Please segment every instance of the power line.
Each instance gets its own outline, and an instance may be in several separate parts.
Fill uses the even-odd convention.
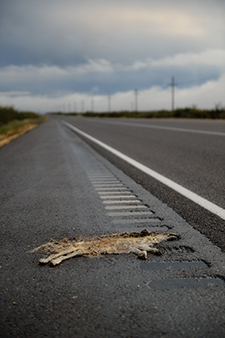
[[[81,104],[81,112],[84,113],[84,101],[82,99]]]
[[[177,84],[175,83],[175,79],[176,78],[172,77],[170,87],[171,85],[171,95],[172,93],[171,102],[171,109],[173,113],[175,109],[175,87]]]
[[[108,95],[108,111],[110,114],[111,110],[111,95]]]
[[[92,98],[91,101],[91,111],[94,112],[94,98]]]
[[[138,112],[138,89],[135,89],[134,93],[135,99],[135,111]]]
[[[214,74],[216,73],[212,74],[211,75],[206,77],[207,76],[197,78],[190,80],[179,81],[177,84],[177,85],[189,83],[196,83],[200,81],[204,81],[209,80],[207,81],[212,80],[210,79],[216,76],[218,76],[218,74]]]

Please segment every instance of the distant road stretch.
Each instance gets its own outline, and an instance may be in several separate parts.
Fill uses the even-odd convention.
[[[225,121],[161,120],[130,120],[77,118],[69,117],[64,120],[91,136],[124,154],[162,176],[187,190],[208,201],[223,211],[225,207]],[[187,209],[192,216],[190,209],[193,209],[193,205],[188,206],[186,201],[179,200],[179,195],[171,195],[167,189],[163,189],[162,186],[143,175],[133,170],[133,177],[158,197],[168,204],[172,206],[176,205],[176,211],[179,211],[182,216],[187,216]],[[119,161],[115,159],[110,158],[114,163],[118,165]],[[127,173],[132,172],[132,168],[128,168]],[[120,168],[124,170],[125,164]],[[200,218],[204,218],[203,214]]]

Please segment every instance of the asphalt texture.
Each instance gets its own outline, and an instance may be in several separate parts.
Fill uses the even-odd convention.
[[[210,124],[204,122],[199,126],[199,122],[192,125],[185,121],[178,124],[174,120],[161,124],[159,119],[156,126],[151,120],[125,121],[123,120],[103,119],[70,118],[71,123],[82,130],[111,146],[168,178],[205,198],[223,208],[225,208],[225,201],[224,197],[225,185],[225,121]],[[212,128],[214,125],[214,132],[219,132],[223,130],[223,137],[221,134],[215,135],[187,132],[195,130],[206,131],[213,132]],[[178,128],[180,130],[154,129],[154,126],[165,128]]]
[[[0,337],[197,337],[224,337],[225,333],[225,254],[205,236],[196,230],[174,211],[94,150],[74,133],[60,123],[60,119],[51,119],[0,149],[0,192],[1,256]],[[157,229],[166,227],[168,231],[179,235],[179,241],[167,242],[158,245],[164,255],[160,256],[148,255],[148,261],[140,261],[135,254],[121,255],[104,255],[99,258],[80,257],[68,260],[56,267],[38,265],[38,260],[44,254],[28,252],[53,238],[57,239],[106,234],[122,231],[140,231],[143,227]],[[123,186],[135,195],[142,205],[153,212],[156,223],[152,222],[150,217],[148,222],[127,224],[115,222],[116,218],[110,216],[90,178],[97,173],[100,177],[107,173],[111,175],[121,182]]]
[[[213,203],[225,209],[225,201],[224,197],[225,185],[225,121],[193,120],[177,120],[173,119],[161,120],[142,120],[94,119],[63,117],[63,119],[83,131],[127,155],[186,188]],[[88,141],[90,145],[124,172],[151,193],[176,211],[194,227],[204,234],[225,252],[225,221],[211,213],[152,178],[103,149],[92,142]]]

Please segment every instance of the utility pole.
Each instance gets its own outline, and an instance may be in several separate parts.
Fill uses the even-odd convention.
[[[110,114],[111,110],[111,95],[108,95],[108,111]]]
[[[81,104],[81,112],[84,113],[84,101],[82,99]]]
[[[78,111],[77,110],[77,106],[75,101],[74,106],[74,112]]]
[[[135,111],[138,112],[138,89],[135,89],[134,93],[135,99]]]
[[[172,94],[171,103],[171,109],[173,113],[175,109],[175,85],[176,87],[175,79],[176,78],[172,77],[171,84],[170,83],[171,89],[171,96]]]
[[[94,98],[92,98],[91,103],[91,111],[94,112]]]

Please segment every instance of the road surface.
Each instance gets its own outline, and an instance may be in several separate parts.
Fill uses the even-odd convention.
[[[138,180],[145,181],[139,172],[112,157],[112,161],[123,167],[123,171],[97,152],[75,133],[63,124],[59,118],[53,118],[0,149],[0,216],[1,232],[0,236],[1,256],[0,337],[184,337],[224,337],[225,333],[225,256],[224,252],[207,237],[195,228],[180,215],[142,186]],[[68,260],[53,268],[48,265],[39,265],[38,260],[45,255],[41,253],[30,253],[30,250],[51,240],[107,234],[126,231],[139,231],[145,228],[151,231],[175,233],[180,236],[178,241],[160,243],[158,247],[162,252],[163,256],[153,256],[149,252],[147,261],[140,261],[135,254],[113,255],[104,255],[99,258],[80,257]],[[68,118],[67,121],[79,127],[92,129],[89,122]],[[130,171],[135,180],[125,173]],[[106,128],[104,137],[109,133]]]
[[[225,121],[161,120],[130,120],[71,118],[64,119],[76,127],[126,155],[194,193],[224,210],[225,206]],[[96,149],[127,173],[131,177],[160,199],[175,210],[195,227],[211,239],[215,243],[225,250],[225,242],[224,219],[222,220],[190,200],[187,195],[183,196],[147,175],[114,156],[92,143]]]

